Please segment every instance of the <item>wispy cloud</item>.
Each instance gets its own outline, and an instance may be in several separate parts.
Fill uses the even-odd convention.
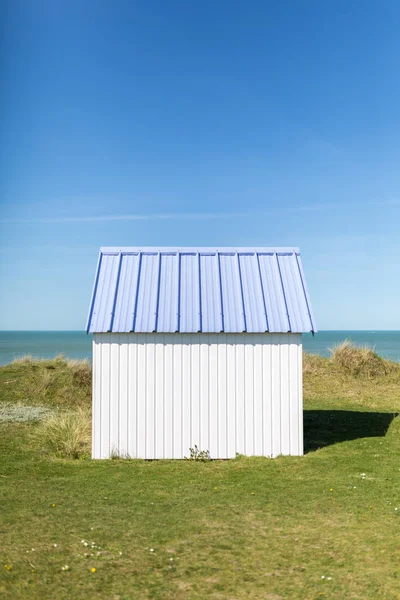
[[[151,221],[174,220],[200,220],[219,219],[240,218],[260,215],[260,213],[250,212],[241,212],[219,213],[176,213],[134,214],[112,215],[89,216],[69,217],[51,217],[29,218],[12,218],[0,219],[0,223],[5,224],[35,224],[58,223],[84,223],[99,222],[122,221]]]
[[[21,218],[6,218],[0,219],[0,224],[46,224],[79,223],[119,222],[130,221],[149,221],[182,220],[216,220],[246,218],[267,216],[273,214],[295,213],[344,209],[348,207],[368,207],[379,206],[384,207],[400,205],[400,199],[389,199],[387,200],[343,202],[329,202],[313,203],[295,206],[287,206],[283,205],[277,208],[273,207],[268,211],[224,212],[186,213],[154,213],[144,214],[140,213],[126,214],[118,214],[83,216],[53,217]]]

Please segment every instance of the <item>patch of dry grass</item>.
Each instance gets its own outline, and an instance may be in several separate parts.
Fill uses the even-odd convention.
[[[12,364],[20,365],[21,364],[31,364],[31,363],[36,361],[36,359],[34,359],[32,355],[23,355],[21,356],[15,357]]]
[[[89,455],[91,446],[91,415],[89,410],[78,407],[75,411],[64,412],[51,416],[45,420],[35,429],[34,434],[39,447],[61,457],[77,459]]]
[[[357,347],[348,340],[345,340],[341,343],[336,345],[330,350],[331,354],[331,360],[344,370],[357,377],[361,376],[369,378],[374,378],[386,375],[390,369],[390,362],[386,361],[367,346],[361,346]]]
[[[303,376],[306,374],[314,375],[319,373],[323,370],[325,365],[326,359],[320,356],[315,354],[310,354],[303,351]]]
[[[13,363],[0,368],[0,401],[13,402],[30,405],[47,405],[70,408],[77,406],[90,408],[91,403],[91,393],[92,369],[89,360],[70,360],[61,355],[53,359],[36,359],[29,355],[16,359]]]
[[[91,365],[88,360],[73,360],[66,362],[71,370],[73,379],[75,384],[82,387],[86,391],[90,393],[92,384],[92,370]]]

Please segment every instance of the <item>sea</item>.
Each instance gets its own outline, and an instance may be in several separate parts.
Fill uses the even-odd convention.
[[[69,358],[91,358],[91,346],[92,336],[82,331],[0,331],[0,365],[5,365],[24,355],[29,355],[40,358],[52,358],[61,353]],[[334,331],[321,331],[315,334],[303,334],[303,346],[305,351],[324,356],[329,356],[329,349],[347,339],[358,345],[371,347],[381,356],[393,361],[400,362],[400,331],[364,331],[336,330]]]

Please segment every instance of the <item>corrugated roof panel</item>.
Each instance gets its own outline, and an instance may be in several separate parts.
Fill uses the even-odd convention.
[[[89,312],[87,330],[91,332],[185,332],[284,332],[316,331],[298,249],[291,248],[102,248],[100,255]]]
[[[201,292],[202,332],[223,332],[223,327],[221,296],[221,289],[219,272],[218,257],[216,253],[212,254],[206,254],[202,253],[200,256],[200,270]]]
[[[121,254],[121,262],[117,293],[112,328],[112,332],[128,332],[132,331],[136,304],[140,260],[140,254]]]
[[[312,325],[311,331],[317,332],[316,323],[311,304],[307,286],[306,280],[300,255],[300,253],[296,253],[296,260],[298,267],[301,279],[303,290],[304,295],[307,305],[308,311],[309,321]],[[306,330],[309,331],[311,330]]]
[[[160,253],[143,253],[141,259],[141,264],[138,291],[137,309],[134,327],[134,331],[139,332],[152,332],[156,331],[156,316],[158,299],[159,283],[160,257]]]
[[[282,333],[290,331],[290,325],[288,319],[284,294],[276,254],[264,254],[260,253],[258,257],[260,268],[262,284],[264,292],[265,303],[268,322],[268,332],[278,332]]]
[[[179,311],[180,315],[179,324],[179,331],[184,332],[193,333],[201,331],[200,307],[199,270],[199,255],[195,253],[182,253],[180,256],[181,260],[180,277],[180,294]]]
[[[103,255],[100,262],[96,293],[94,299],[93,311],[91,317],[91,322],[90,331],[105,332],[110,330],[112,314],[118,270],[118,254],[112,254],[110,255]]]
[[[222,296],[224,332],[236,332],[238,333],[246,331],[246,325],[244,311],[242,290],[238,254],[229,254],[219,253],[220,263]]]
[[[290,331],[295,332],[302,332],[309,322],[310,318],[308,312],[308,307],[297,262],[293,260],[292,256],[288,255],[279,255],[278,259],[283,286],[290,324]]]
[[[268,327],[261,278],[258,263],[257,253],[249,254],[244,253],[239,255],[241,277],[246,319],[246,331],[253,332],[268,331]]]
[[[158,310],[157,325],[157,331],[162,332],[174,332],[178,331],[179,325],[178,309],[179,295],[178,277],[179,273],[179,254],[161,254],[161,263]]]

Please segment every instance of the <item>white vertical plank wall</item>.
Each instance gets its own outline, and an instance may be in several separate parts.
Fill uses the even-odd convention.
[[[302,363],[301,334],[226,334],[179,334],[95,333],[93,340],[93,427],[92,450],[93,458],[108,458],[113,454],[135,458],[183,458],[190,455],[189,448],[197,445],[200,450],[209,450],[212,458],[229,458],[239,454],[270,456],[303,454]]]

